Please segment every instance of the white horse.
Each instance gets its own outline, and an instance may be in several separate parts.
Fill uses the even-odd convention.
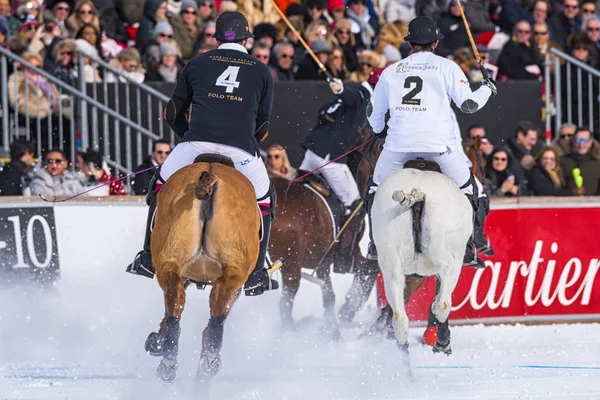
[[[409,168],[405,168],[394,173],[380,185],[375,195],[372,210],[373,238],[378,251],[378,259],[384,280],[385,292],[389,303],[393,310],[393,325],[398,345],[405,355],[408,355],[408,332],[409,322],[404,305],[405,276],[415,274],[422,276],[437,276],[439,290],[431,307],[438,329],[438,338],[433,350],[450,354],[450,332],[448,328],[448,318],[452,307],[451,296],[460,275],[466,244],[471,234],[473,226],[473,210],[467,198],[452,180],[438,172]],[[421,169],[427,162],[419,161]]]

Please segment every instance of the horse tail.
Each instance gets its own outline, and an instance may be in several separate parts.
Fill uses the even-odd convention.
[[[409,195],[400,190],[395,191],[392,196],[392,199],[401,205],[412,210],[413,222],[413,229],[414,247],[415,253],[421,253],[422,219],[423,210],[425,203],[425,194],[414,189],[413,189]]]
[[[213,210],[213,205],[214,195],[218,187],[218,177],[210,171],[203,171],[199,178],[194,191],[195,198],[201,201],[199,220],[201,236],[200,246],[205,250],[205,242],[206,226],[212,218]]]
[[[195,190],[195,195],[196,199],[201,200],[210,200],[216,188],[215,185],[218,179],[216,175],[208,171],[203,171],[196,185]]]

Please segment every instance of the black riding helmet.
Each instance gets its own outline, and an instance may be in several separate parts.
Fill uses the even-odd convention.
[[[418,17],[409,22],[408,35],[404,39],[405,41],[416,44],[421,45],[432,43],[445,37],[440,32],[436,22],[431,17]]]
[[[216,27],[214,37],[219,41],[223,43],[244,41],[244,39],[253,38],[254,36],[250,31],[248,22],[244,15],[238,12],[225,12],[218,17],[216,21]]]

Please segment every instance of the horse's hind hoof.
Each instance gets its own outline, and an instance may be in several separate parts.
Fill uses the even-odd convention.
[[[211,377],[217,374],[221,366],[221,362],[219,354],[215,353],[203,352],[200,358],[198,369],[198,375],[201,377]]]
[[[174,382],[177,376],[178,366],[177,361],[174,359],[164,358],[160,363],[157,368],[156,375],[157,373],[157,379],[161,382],[165,384],[170,384]]]
[[[432,349],[434,353],[443,353],[449,356],[450,355],[452,354],[451,346],[449,341],[446,345],[439,344],[441,343],[437,340]]]
[[[146,352],[153,356],[163,356],[165,351],[165,346],[166,338],[164,334],[155,332],[151,332],[146,340],[145,344],[145,348]]]

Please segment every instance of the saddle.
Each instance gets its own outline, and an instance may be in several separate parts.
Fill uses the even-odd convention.
[[[231,158],[217,154],[207,153],[205,154],[200,154],[195,158],[194,163],[202,163],[200,162],[209,163],[217,163],[225,165],[234,168],[234,164]]]
[[[319,175],[315,174],[310,174],[303,178],[300,182],[308,185],[325,197],[330,197],[333,193],[326,181]],[[303,170],[297,170],[297,176],[301,176],[310,172]]]

